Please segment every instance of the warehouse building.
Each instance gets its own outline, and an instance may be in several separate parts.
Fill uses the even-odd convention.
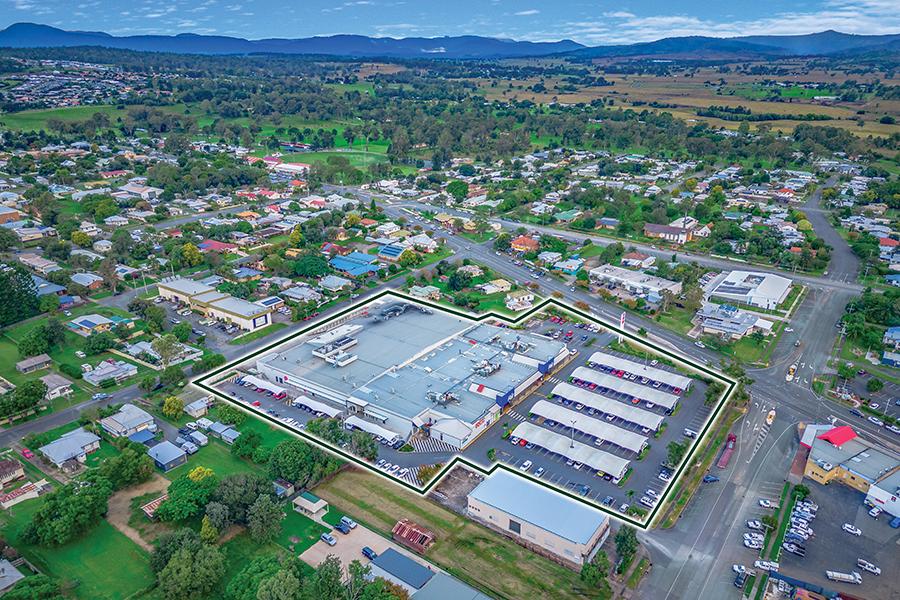
[[[493,529],[497,530],[533,551],[557,561],[578,568],[590,560],[609,535],[610,527],[609,517],[599,511],[503,470],[498,470],[485,480],[469,494],[467,514]]]
[[[495,421],[503,410],[569,355],[564,343],[531,334],[468,321],[404,301],[391,300],[368,307],[367,313],[348,320],[322,333],[292,340],[289,345],[256,361],[257,370],[271,382],[295,389],[314,400],[330,403],[345,412],[351,425],[389,439],[393,437],[407,438],[413,432],[421,431],[456,448],[464,448]]]
[[[773,310],[786,299],[791,290],[792,281],[784,277],[762,272],[733,271],[718,276],[708,287],[710,291],[709,297],[732,304],[752,305],[765,309]]]
[[[270,306],[263,306],[233,297],[229,294],[217,291],[215,288],[196,281],[177,277],[164,279],[157,284],[160,297],[190,304],[191,308],[211,317],[239,327],[248,331],[253,331],[272,324],[271,320],[274,309]]]

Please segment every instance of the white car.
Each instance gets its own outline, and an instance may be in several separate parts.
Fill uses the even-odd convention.
[[[770,501],[766,499],[762,499],[758,501],[759,506],[763,507],[764,508],[773,508],[774,504]]]
[[[783,330],[786,332],[790,333],[794,331],[794,329],[790,327],[787,327]]]
[[[853,535],[857,536],[861,536],[861,530],[849,523],[846,523],[842,526],[842,530]]]
[[[763,528],[762,524],[760,520],[750,520],[752,521],[747,521],[747,527],[753,530],[762,530]]]
[[[732,566],[733,572],[740,574],[746,572],[747,568],[743,565],[739,565],[736,564]]]
[[[545,471],[545,470],[542,466],[535,471],[534,476],[538,478],[541,478]]]
[[[533,464],[531,460],[526,460],[519,468],[521,471],[526,472],[531,468],[532,464]]]
[[[776,562],[764,561],[759,560],[754,562],[754,566],[755,568],[773,572],[779,572],[780,564]]]
[[[651,489],[649,489],[645,491],[645,495],[646,495],[657,500],[661,499],[660,498],[660,494],[655,491]]]
[[[761,550],[763,547],[763,542],[758,541],[754,540],[744,540],[743,545],[750,549],[757,550]]]
[[[705,346],[700,342],[698,341],[694,343],[695,346],[699,348],[705,348]]]
[[[868,421],[876,425],[877,426],[881,427],[885,424],[884,423],[883,421],[873,416],[869,416],[871,417],[868,417]]]
[[[877,519],[878,517],[883,511],[880,507],[874,507],[869,511],[869,515]]]
[[[659,479],[666,482],[670,481],[671,477],[667,472],[663,472],[659,473],[658,478]]]

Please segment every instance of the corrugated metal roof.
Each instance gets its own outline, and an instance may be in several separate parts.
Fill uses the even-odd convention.
[[[575,543],[587,544],[596,531],[603,526],[608,517],[599,511],[506,471],[497,470],[470,493],[470,497],[501,510],[511,516]]]

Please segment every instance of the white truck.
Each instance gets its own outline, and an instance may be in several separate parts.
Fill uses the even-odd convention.
[[[779,572],[780,564],[776,562],[758,560],[754,562],[754,567],[758,569],[773,572]]]
[[[868,561],[858,558],[857,563],[858,567],[876,575],[881,575],[881,569]]]
[[[845,573],[834,571],[826,571],[826,576],[831,580],[860,585],[862,582],[862,578],[860,574],[856,572],[850,573]]]

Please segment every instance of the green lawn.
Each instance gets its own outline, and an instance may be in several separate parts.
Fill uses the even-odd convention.
[[[687,334],[693,327],[691,320],[694,316],[690,311],[678,307],[672,306],[668,312],[664,313],[659,313],[659,323],[668,328],[674,330],[683,334]]]
[[[234,345],[238,345],[254,341],[287,327],[287,324],[283,323],[273,323],[271,325],[231,340],[229,344]]]
[[[284,507],[286,515],[285,519],[281,522],[282,529],[273,541],[287,550],[293,543],[295,554],[300,554],[316,543],[322,533],[329,532],[330,528],[320,524],[292,509],[292,505],[288,504]],[[297,536],[302,541],[295,543],[290,541],[290,536]],[[327,516],[335,510],[331,509]]]
[[[188,457],[188,463],[163,475],[171,480],[177,479],[196,467],[201,466],[211,469],[220,479],[232,474],[257,470],[256,466],[251,463],[231,454],[230,447],[211,439],[208,445],[200,448],[197,453]]]
[[[90,600],[101,598],[113,600],[124,600],[153,584],[154,576],[148,565],[149,554],[105,521],[62,547],[54,548],[26,545],[18,536],[20,529],[42,503],[42,498],[21,502],[12,509],[13,516],[3,514],[4,534],[10,543],[43,573],[55,579],[79,580],[80,584],[75,589],[75,597]]]
[[[745,337],[734,343],[733,348],[734,355],[742,361],[750,363],[757,362],[761,358],[766,347],[765,344],[761,345],[757,345],[755,341],[748,337]]]

